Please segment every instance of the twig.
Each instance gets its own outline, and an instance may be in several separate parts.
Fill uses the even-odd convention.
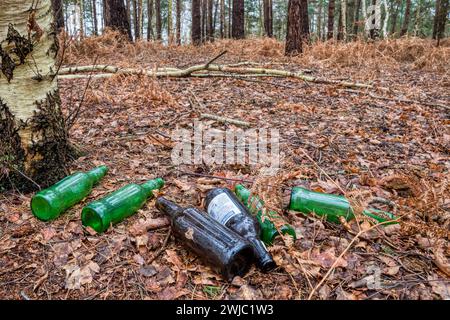
[[[346,92],[358,94],[367,94],[371,97],[375,99],[379,99],[382,100],[399,102],[415,104],[421,104],[427,106],[436,107],[440,107],[444,108],[448,110],[450,109],[450,106],[435,102],[427,102],[423,101],[406,99],[402,98],[393,97],[393,98],[389,97],[379,96],[371,92],[367,92],[363,91],[348,89],[343,89],[344,92]]]
[[[150,264],[164,251],[167,244],[169,240],[171,233],[172,229],[170,227],[169,230],[164,241],[162,245],[149,261],[148,260],[147,264]]]
[[[343,251],[336,259],[325,275],[322,279],[314,288],[310,293],[307,300],[311,300],[315,293],[322,285],[329,276],[339,262],[341,258],[345,255],[352,246],[355,241],[363,234],[381,225],[392,222],[393,221],[397,221],[401,218],[399,218],[395,220],[385,221],[372,226],[367,229],[363,230],[360,230],[351,241]]]
[[[222,56],[226,54],[227,52],[227,50],[225,50],[219,54],[215,57],[205,64],[205,69],[209,69],[208,68],[211,64]]]
[[[246,127],[250,127],[251,125],[249,122],[238,120],[233,119],[205,113],[202,113],[200,116],[201,119],[209,119],[224,123],[228,123],[240,126]]]

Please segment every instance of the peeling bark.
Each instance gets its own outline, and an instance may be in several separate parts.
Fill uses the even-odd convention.
[[[0,5],[0,53],[1,57],[0,92],[0,133],[2,137],[0,144],[0,190],[15,188],[26,191],[49,185],[66,175],[65,165],[69,160],[71,153],[64,119],[60,107],[60,102],[56,78],[50,76],[56,70],[55,59],[58,49],[54,30],[52,9],[50,0],[41,0],[36,7],[30,7],[29,1],[11,0],[1,0]]]

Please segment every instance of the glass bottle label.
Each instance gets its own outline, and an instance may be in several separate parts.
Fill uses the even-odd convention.
[[[207,210],[208,214],[214,219],[220,223],[224,225],[234,216],[241,213],[239,209],[229,197],[226,193],[221,193],[214,198],[209,204]]]

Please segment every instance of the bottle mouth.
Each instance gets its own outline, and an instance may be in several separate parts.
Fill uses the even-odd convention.
[[[45,221],[47,221],[55,218],[58,214],[55,209],[51,206],[49,202],[44,196],[40,195],[35,195],[32,200],[31,203],[31,209],[34,215],[39,219]]]
[[[87,207],[85,207],[82,211],[82,219],[83,225],[87,227],[88,226],[95,230],[98,234],[104,231],[104,228],[103,221],[100,216],[96,211],[91,208]]]
[[[269,258],[262,261],[261,260],[258,264],[260,269],[264,272],[268,272],[276,268],[277,266],[273,259]]]

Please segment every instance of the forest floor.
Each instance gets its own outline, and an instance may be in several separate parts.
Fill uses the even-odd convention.
[[[229,52],[214,63],[233,63],[252,61],[262,67],[296,71],[304,70],[321,77],[370,83],[390,90],[350,91],[336,85],[315,84],[288,78],[190,78],[156,79],[144,76],[115,76],[105,79],[90,79],[77,120],[70,131],[71,140],[84,154],[70,165],[70,171],[86,170],[105,163],[111,170],[89,197],[54,221],[45,223],[34,218],[29,208],[31,195],[13,191],[0,195],[0,298],[17,299],[305,299],[409,299],[450,299],[449,229],[450,223],[449,156],[450,138],[448,109],[438,104],[450,105],[450,45],[434,48],[431,41],[415,39],[383,41],[373,44],[358,42],[347,44],[323,43],[307,48],[303,57],[284,58],[282,43],[271,40],[220,41],[200,47],[170,47],[144,42],[129,44],[118,39],[116,33],[104,36],[71,43],[65,48],[64,65],[107,64],[133,68],[175,67],[181,68],[206,62],[225,49]],[[163,176],[167,185],[159,192],[183,205],[202,207],[205,191],[216,186],[232,186],[233,181],[184,174],[188,172],[256,182],[245,183],[296,228],[298,239],[294,242],[281,238],[270,249],[279,267],[266,275],[253,267],[246,276],[227,282],[172,236],[166,240],[169,227],[145,231],[141,227],[161,216],[151,199],[138,213],[100,235],[83,228],[80,219],[81,208],[88,202],[129,183]],[[173,165],[171,133],[177,128],[191,128],[200,111],[250,122],[253,128],[276,128],[280,130],[281,168],[274,177],[260,175],[260,167],[248,165]],[[375,196],[396,204],[392,210],[401,217],[397,225],[370,227],[367,221],[342,225],[284,210],[288,188],[299,184],[318,191],[347,195],[354,204],[366,205]],[[85,79],[60,80],[59,84],[65,115],[77,109],[89,81]],[[234,126],[203,119],[203,127],[222,129]],[[402,103],[398,98],[416,101]]]

